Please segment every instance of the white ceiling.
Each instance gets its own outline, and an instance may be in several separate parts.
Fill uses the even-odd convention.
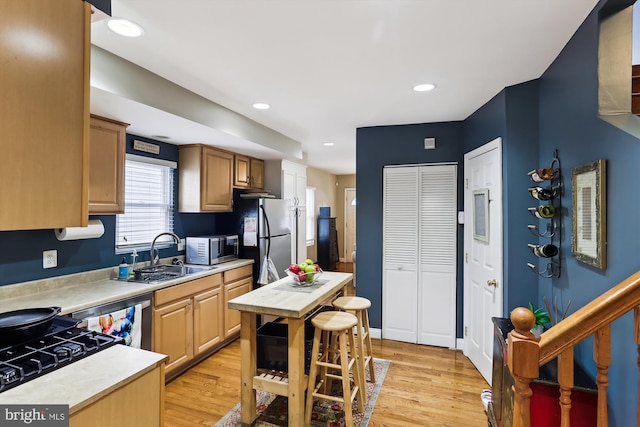
[[[118,36],[107,30],[105,20],[92,23],[92,43],[227,108],[300,142],[308,165],[337,174],[355,174],[355,140],[357,127],[464,120],[505,87],[540,77],[598,1],[594,0],[185,0],[112,0],[112,16],[129,18],[144,27],[145,36],[134,39]],[[166,134],[174,144],[200,142],[223,146],[236,145],[234,150],[273,159],[278,151],[261,147],[260,141],[234,140],[223,132],[144,106],[137,105],[93,87],[91,112],[131,122],[128,132],[145,136]],[[417,93],[411,87],[428,81],[438,85],[433,92]],[[253,102],[267,102],[273,107],[265,111],[252,109]],[[324,147],[323,142],[334,142],[334,147]]]

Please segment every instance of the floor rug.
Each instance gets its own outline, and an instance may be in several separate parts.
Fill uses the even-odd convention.
[[[278,427],[287,426],[287,398],[258,390],[256,394],[257,412],[258,416],[253,426],[261,427]],[[374,359],[374,365],[377,383],[367,382],[367,404],[363,413],[358,412],[356,407],[353,412],[354,427],[366,427],[369,421],[390,364],[390,360]],[[316,427],[344,427],[344,412],[341,404],[329,401],[314,400],[311,426]],[[213,427],[236,427],[241,425],[240,418],[240,402],[234,407]],[[333,385],[337,390],[341,387],[339,381],[335,381]]]

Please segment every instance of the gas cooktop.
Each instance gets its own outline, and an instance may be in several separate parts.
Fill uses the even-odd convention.
[[[46,334],[39,338],[0,349],[0,393],[46,374],[116,344],[122,343],[123,339],[119,337],[108,335],[75,327],[79,321],[66,317],[57,316]]]

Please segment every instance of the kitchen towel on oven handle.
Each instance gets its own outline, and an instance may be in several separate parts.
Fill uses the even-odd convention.
[[[110,335],[119,336],[123,338],[126,345],[136,348],[141,348],[142,320],[142,304],[137,305],[116,311],[112,313],[89,318],[88,321],[87,329],[98,332]]]

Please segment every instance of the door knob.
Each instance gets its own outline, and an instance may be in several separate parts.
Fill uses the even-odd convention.
[[[488,286],[492,286],[497,288],[498,284],[497,285],[497,280],[495,279],[490,279],[492,280],[488,280],[487,283]]]

